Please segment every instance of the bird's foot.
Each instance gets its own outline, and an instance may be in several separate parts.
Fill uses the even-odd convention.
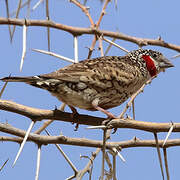
[[[77,117],[79,114],[77,111],[73,106],[69,106],[72,112],[71,117],[73,122],[71,123],[73,124],[76,122],[73,121],[77,121]],[[80,124],[76,123],[75,128],[74,131],[77,131],[78,129],[79,125]]]
[[[97,108],[97,110],[102,112],[108,116],[107,118],[110,119],[116,119],[117,117],[110,112],[104,109],[99,106],[98,105],[99,100],[98,99],[94,99],[96,100],[93,100],[92,105],[96,110]]]

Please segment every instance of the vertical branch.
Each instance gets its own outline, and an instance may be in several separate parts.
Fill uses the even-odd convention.
[[[94,49],[97,39],[96,35],[95,35],[92,43],[90,48],[89,49],[88,58],[87,56],[88,59],[91,58],[92,53]]]
[[[116,177],[116,155],[114,153],[113,158],[113,180],[117,180]]]
[[[104,56],[103,47],[102,40],[102,36],[100,36],[99,39],[99,48],[101,56]]]
[[[88,8],[83,5],[77,0],[68,0],[72,3],[73,3],[80,8],[81,8],[81,9],[89,19],[90,22],[92,27],[94,27],[94,23],[92,19],[92,18],[89,13]]]
[[[50,20],[49,11],[49,2],[50,1],[46,0],[46,19],[49,20]],[[50,29],[51,28],[47,27],[47,32],[48,46],[48,51],[50,51]]]
[[[97,23],[96,24],[96,28],[99,28],[100,24],[100,22],[101,22],[103,17],[105,14],[105,10],[107,6],[110,1],[111,0],[106,0],[103,7],[99,18]]]
[[[15,18],[18,18],[20,10],[21,9],[22,0],[19,0],[18,7],[16,12],[16,17]],[[13,38],[13,35],[14,35],[15,29],[16,28],[16,25],[13,26],[12,37]],[[12,40],[12,39],[11,40]]]
[[[31,8],[30,7],[31,0],[27,0],[27,19],[31,18],[30,17]],[[22,4],[21,8],[22,8],[24,4]]]
[[[170,180],[169,170],[168,166],[167,153],[166,148],[163,148],[163,152],[164,156],[165,166],[166,170],[167,180]]]
[[[166,179],[164,177],[164,173],[163,169],[162,160],[161,156],[160,149],[158,141],[157,133],[154,133],[155,143],[156,141],[156,146],[158,154],[159,161],[161,170],[161,172],[163,180]]]
[[[103,132],[103,141],[102,154],[102,162],[101,175],[100,180],[103,180],[104,179],[104,175],[105,163],[105,157],[106,143],[106,135],[107,129],[104,129]]]
[[[9,9],[8,0],[5,0],[6,6],[6,11],[7,17],[9,20],[10,15],[9,14]],[[9,24],[8,26],[10,38],[11,43],[12,41],[12,37],[11,26]]]
[[[103,7],[99,18],[97,24],[96,22],[95,28],[97,28],[98,29],[100,25],[100,21],[101,22],[103,17],[105,14],[105,10],[107,6],[110,1],[111,0],[106,0]],[[91,57],[93,50],[95,46],[97,40],[97,36],[95,35],[91,46],[89,50],[88,57],[89,59]]]
[[[133,116],[134,121],[135,119],[135,98],[132,102],[132,106]]]

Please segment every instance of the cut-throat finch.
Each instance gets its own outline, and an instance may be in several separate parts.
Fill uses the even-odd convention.
[[[121,105],[124,102],[141,87],[145,83],[151,78],[157,75],[162,71],[163,71],[167,68],[173,67],[172,63],[164,57],[162,53],[156,51],[144,49],[139,49],[130,52],[123,56],[108,56],[100,57],[92,59],[87,59],[78,63],[67,66],[51,73],[41,75],[26,77],[6,77],[1,79],[2,81],[9,82],[24,82],[30,85],[47,90],[54,96],[75,110],[74,107],[75,107],[92,111],[100,110],[109,116],[113,115],[109,112],[105,110],[111,108]]]

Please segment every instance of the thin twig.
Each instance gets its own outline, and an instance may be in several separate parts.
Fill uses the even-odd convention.
[[[76,175],[78,171],[74,165],[68,157],[64,152],[61,147],[57,144],[55,144],[55,145],[59,151],[65,159],[70,166],[74,172]],[[48,134],[49,137],[50,135],[50,134],[46,129],[46,133]]]
[[[27,13],[26,18],[29,19],[30,18],[31,6],[30,7],[31,0],[27,0]],[[23,4],[22,4],[20,8],[24,7],[23,6]]]
[[[90,14],[89,13],[88,8],[81,4],[79,1],[75,0],[70,0],[71,3],[73,3],[81,9],[89,19],[90,22],[92,27],[94,27],[94,23]]]
[[[135,98],[132,102],[133,115],[133,119],[135,120]]]
[[[106,174],[106,179],[110,180],[111,178],[112,180],[113,175],[113,171],[112,164],[109,157],[108,153],[106,151],[105,156],[105,158],[106,162],[109,167],[109,172],[104,174]]]
[[[26,2],[22,3],[21,8],[20,6],[21,9],[25,7],[25,6],[29,6],[29,5],[31,1],[32,0],[27,0]],[[16,15],[17,10],[13,11],[10,15],[10,17],[14,17],[12,16]]]
[[[164,159],[166,172],[167,180],[170,180],[169,170],[168,165],[167,155],[166,148],[163,148]]]
[[[9,20],[10,15],[9,14],[9,7],[8,0],[5,0],[6,6],[6,11],[7,17]],[[8,26],[10,38],[11,43],[12,41],[12,35],[11,26],[9,24]]]
[[[3,85],[3,87],[0,92],[0,100],[1,98],[3,93],[6,87],[8,82],[4,82],[6,83]]]
[[[101,148],[97,148],[95,152],[94,151],[89,159],[89,162],[87,164],[84,168],[85,169],[80,170],[78,173],[77,177],[82,178],[87,171],[89,171],[89,169],[92,170],[88,173],[90,174],[90,178],[89,179],[91,178],[92,173],[93,163],[95,159],[101,150]]]
[[[161,155],[160,150],[159,144],[158,140],[157,133],[153,133],[154,135],[155,140],[156,144],[156,148],[158,153],[158,157],[160,165],[161,171],[162,176],[163,180],[165,179],[164,174],[163,168]]]
[[[89,49],[88,57],[86,58],[90,59],[95,46],[97,39],[97,38],[98,37],[94,36],[91,46]]]
[[[116,175],[116,155],[113,155],[113,180],[117,180]]]
[[[50,1],[46,0],[46,19],[49,20],[50,20],[49,9],[49,2]],[[50,27],[47,27],[47,32],[48,46],[48,51],[50,51]]]
[[[0,168],[0,171],[3,171],[1,170],[5,167],[6,163],[9,161],[9,157],[3,164]]]
[[[106,0],[103,7],[99,18],[96,24],[96,28],[99,28],[101,22],[104,15],[105,15],[105,11],[107,7],[108,3],[112,0]]]
[[[15,18],[18,18],[19,14],[19,13],[21,9],[22,0],[19,0],[18,6],[17,9]],[[14,24],[12,32],[12,38],[11,41],[13,39],[14,31],[15,33],[16,26]]]
[[[105,163],[105,159],[106,147],[106,139],[107,141],[106,137],[107,129],[104,129],[103,132],[103,141],[102,154],[102,162],[101,175],[100,179],[103,180],[104,178]]]
[[[102,41],[102,37],[101,36],[98,38],[99,42],[99,48],[101,56],[104,56],[103,45]]]
[[[142,92],[145,86],[153,80],[152,79],[148,80],[137,92],[136,90],[136,94],[135,92],[131,97],[131,98],[127,104],[126,105],[126,106],[118,117],[118,118],[122,119],[120,118],[123,118],[124,115],[127,110],[131,105],[138,94]]]

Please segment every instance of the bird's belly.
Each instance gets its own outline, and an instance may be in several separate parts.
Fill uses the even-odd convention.
[[[84,89],[79,89],[75,86],[64,84],[63,83],[59,85],[56,92],[50,92],[55,96],[60,100],[68,105],[92,111],[96,111],[92,104],[93,100],[98,99],[98,106],[102,107],[103,109],[107,109],[115,107],[120,105],[124,102],[134,93],[144,84],[137,81],[134,81],[134,82],[127,86],[122,86],[117,83],[113,83],[113,86],[109,88],[104,89],[86,86],[84,86],[80,87]]]
[[[83,89],[85,90],[77,91],[71,89],[66,86],[62,86],[64,87],[59,88],[59,92],[57,93],[51,93],[52,95],[57,97],[58,99],[68,105],[77,107],[81,109],[84,109],[93,111],[97,110],[92,106],[92,102],[95,98],[97,93],[96,90],[89,88]]]

